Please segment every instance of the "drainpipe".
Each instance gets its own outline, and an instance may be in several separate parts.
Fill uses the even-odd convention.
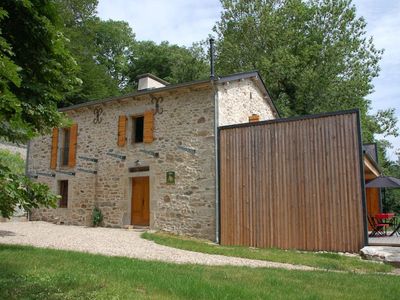
[[[214,39],[212,38],[209,39],[210,47],[210,80],[214,80],[215,79],[215,75],[214,60],[215,60],[214,55]]]
[[[28,178],[29,168],[29,164],[30,148],[30,141],[28,141],[27,148],[26,156],[25,167],[25,176],[27,176]],[[27,218],[29,222],[31,218],[30,213],[31,212],[27,211]]]
[[[30,145],[30,141],[28,141],[27,146],[26,158],[25,163],[25,176],[28,176],[29,166],[29,161]]]
[[[219,111],[218,102],[219,104],[218,97],[218,90],[214,80],[212,80],[213,89],[214,95],[214,142],[215,174],[215,226],[216,230],[215,235],[216,236],[215,241],[216,243],[220,243],[219,229],[220,225],[219,199],[219,151],[218,142],[219,144],[218,137]]]
[[[218,90],[216,85],[214,65],[214,39],[211,38],[209,41],[210,45],[210,80],[213,87],[214,101],[214,148],[215,170],[215,230],[216,228],[215,235],[215,242],[218,243],[220,242],[219,231],[220,216],[219,215],[219,171],[218,150],[219,152],[218,143],[218,126],[219,122],[218,113]]]

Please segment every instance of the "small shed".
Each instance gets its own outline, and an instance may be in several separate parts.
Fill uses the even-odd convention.
[[[358,109],[338,112],[267,121],[220,127],[219,131],[220,191],[220,240],[222,245],[240,245],[256,247],[273,247],[287,249],[315,250],[358,252],[368,241],[365,192],[364,166],[359,115]]]

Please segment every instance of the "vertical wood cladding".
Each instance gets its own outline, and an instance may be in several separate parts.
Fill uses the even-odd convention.
[[[262,122],[246,126],[220,128],[220,177],[221,245],[243,245],[257,247],[275,247],[287,249],[320,250],[356,252],[364,245],[364,225],[360,165],[360,140],[358,132],[358,115],[355,111],[339,114],[310,117],[274,122]]]

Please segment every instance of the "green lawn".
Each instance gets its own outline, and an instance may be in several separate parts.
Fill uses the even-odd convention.
[[[263,260],[309,266],[323,269],[332,270],[370,272],[390,272],[394,268],[390,265],[361,260],[357,257],[350,257],[341,255],[334,253],[325,253],[303,252],[289,250],[271,249],[258,249],[245,247],[231,246],[222,246],[213,244],[208,241],[174,235],[160,232],[154,233],[145,232],[141,236],[146,239],[151,240],[159,244],[181,249],[206,253]]]
[[[81,253],[19,246],[0,245],[0,299],[175,299],[332,299],[397,299],[400,292],[400,277],[387,275],[343,273],[320,271],[293,271],[261,268],[233,267],[212,267],[193,265],[180,265],[155,262],[147,262],[125,258],[111,257]]]

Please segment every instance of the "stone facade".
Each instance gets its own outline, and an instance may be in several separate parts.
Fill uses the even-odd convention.
[[[260,116],[260,120],[269,120],[275,118],[271,100],[256,86],[257,79],[249,79],[245,80],[239,80],[227,82],[218,87],[219,111],[218,109],[219,126],[244,123],[249,122],[249,116],[256,114]]]
[[[18,145],[10,143],[0,141],[0,149],[2,149],[10,151],[12,153],[20,154],[19,155],[20,157],[25,160],[26,158],[27,153],[27,149],[25,145]]]
[[[51,136],[44,136],[31,141],[28,162],[30,175],[39,173],[38,181],[46,183],[57,193],[59,180],[68,180],[68,208],[44,209],[32,211],[31,219],[78,225],[91,225],[91,215],[94,207],[98,206],[104,215],[104,226],[117,227],[131,224],[131,193],[132,177],[149,176],[150,184],[150,228],[195,236],[214,240],[216,227],[215,190],[215,161],[214,110],[215,92],[218,96],[220,125],[247,122],[249,114],[258,113],[265,119],[273,118],[272,108],[252,79],[246,79],[217,85],[217,87],[207,84],[200,87],[172,89],[164,92],[139,93],[129,97],[69,110],[65,111],[73,121],[78,124],[77,163],[74,168],[57,168],[56,172],[50,169]],[[150,98],[153,93],[164,98],[160,105],[161,113],[154,113],[154,141],[149,144],[132,144],[132,116],[139,115],[155,107]],[[125,146],[117,146],[118,118],[121,114],[128,116],[127,142]],[[103,111],[101,124],[93,124],[94,110],[100,106]],[[175,172],[175,184],[166,184],[166,174],[169,170]],[[149,166],[149,171],[130,173],[128,169],[137,166]],[[124,161],[106,153],[110,153],[127,156]],[[86,160],[81,157],[97,158],[97,163]],[[97,175],[81,171],[83,169],[97,171]],[[76,172],[74,176],[62,173],[60,171]],[[183,149],[194,149],[194,154]],[[55,178],[44,175],[54,173]],[[154,157],[151,153],[158,153],[158,157]]]

